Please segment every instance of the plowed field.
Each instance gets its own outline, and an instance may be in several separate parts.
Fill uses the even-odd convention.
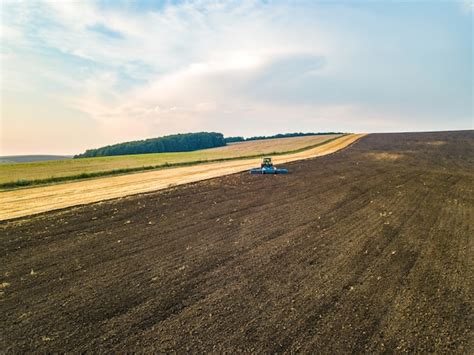
[[[328,353],[351,352],[473,352],[474,208],[474,131],[455,132],[367,135],[346,149],[331,155],[287,164],[289,175],[264,176],[239,173],[155,192],[102,202],[0,223],[1,328],[0,349],[7,352],[42,351],[104,352],[109,351],[226,351],[283,352],[300,351]]]

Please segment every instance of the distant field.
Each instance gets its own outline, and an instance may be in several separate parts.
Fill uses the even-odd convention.
[[[13,156],[0,156],[0,163],[18,163],[37,162],[41,161],[60,160],[71,159],[72,157],[73,156],[51,155],[15,155]]]
[[[89,158],[25,163],[5,164],[0,164],[0,185],[21,180],[39,180],[72,176],[110,171],[122,169],[130,169],[171,164],[212,161],[213,160],[228,159],[249,156],[279,153],[298,150],[320,144],[328,140],[338,137],[340,135],[320,135],[262,140],[236,143],[223,147],[187,152],[147,154]]]
[[[71,182],[63,184],[54,184],[26,189],[19,189],[0,192],[0,220],[35,214],[57,209],[96,202],[121,197],[165,189],[170,187],[213,178],[230,174],[246,171],[256,166],[261,162],[260,158],[246,158],[226,161],[198,164],[168,169],[159,169],[115,176],[104,176],[100,178]],[[274,157],[274,163],[278,166],[294,161],[318,157],[336,152],[345,148],[363,136],[365,134],[350,134],[312,148],[293,153],[279,155]]]

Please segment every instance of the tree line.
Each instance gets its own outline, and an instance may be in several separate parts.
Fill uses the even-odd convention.
[[[224,137],[221,133],[211,132],[200,132],[196,133],[178,134],[143,140],[127,142],[111,145],[95,149],[90,149],[81,154],[74,156],[74,158],[79,158],[122,155],[151,153],[180,152],[191,151],[216,147],[225,146],[226,144]]]

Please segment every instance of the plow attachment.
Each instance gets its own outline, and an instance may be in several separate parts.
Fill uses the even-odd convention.
[[[253,168],[255,169],[251,169],[250,172],[252,174],[287,174],[288,172],[288,170],[287,169],[277,168]]]

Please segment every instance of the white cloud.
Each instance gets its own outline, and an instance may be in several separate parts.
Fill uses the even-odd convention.
[[[130,14],[116,9],[100,10],[91,2],[67,2],[49,1],[34,10],[24,7],[23,12],[27,18],[34,13],[50,20],[54,25],[39,27],[35,36],[44,46],[58,49],[62,52],[85,59],[104,68],[81,81],[82,90],[69,99],[73,107],[89,115],[106,127],[141,127],[136,134],[141,134],[158,122],[166,122],[168,131],[189,130],[189,122],[205,121],[208,114],[224,107],[229,112],[239,112],[241,107],[255,104],[256,99],[241,90],[257,84],[256,80],[264,74],[269,80],[272,73],[265,69],[282,58],[287,58],[300,53],[319,55],[325,50],[327,39],[315,25],[305,29],[305,35],[301,37],[300,26],[290,31],[280,16],[290,10],[285,6],[269,7],[253,1],[224,4],[200,2],[168,7],[161,12],[153,12]],[[120,34],[122,38],[111,38],[91,32],[90,27],[98,24]],[[143,83],[118,90],[119,78],[124,72]],[[137,67],[150,69],[143,73],[132,64],[138,63]]]
[[[461,5],[463,11],[468,14],[472,14],[474,11],[474,1],[472,0],[462,0]]]

